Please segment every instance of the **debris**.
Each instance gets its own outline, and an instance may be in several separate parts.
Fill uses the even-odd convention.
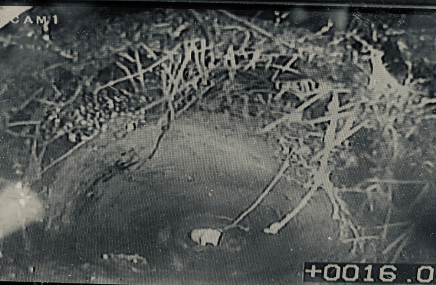
[[[107,260],[111,260],[116,261],[122,263],[129,263],[146,265],[148,263],[146,259],[138,254],[131,255],[121,254],[123,253],[119,254],[104,254],[102,255],[102,259]]]
[[[84,263],[82,266],[82,268],[86,270],[86,269],[90,268],[91,264],[89,263]]]
[[[272,224],[269,227],[264,229],[264,232],[268,234],[277,234],[278,232],[282,227],[280,224],[281,223],[276,222]]]
[[[222,234],[222,230],[218,229],[215,229],[208,228],[204,229],[193,229],[191,232],[191,240],[198,244],[198,245],[205,246],[208,244],[210,244],[214,246],[218,246],[221,239]]]

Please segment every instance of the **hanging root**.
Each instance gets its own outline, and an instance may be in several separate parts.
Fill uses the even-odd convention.
[[[223,231],[225,231],[232,228],[238,227],[238,224],[250,213],[256,208],[269,193],[272,190],[283,175],[290,165],[289,159],[287,157],[281,168],[277,174],[271,182],[264,191],[249,208],[242,213],[239,217],[234,220],[232,224],[228,225],[223,228]]]

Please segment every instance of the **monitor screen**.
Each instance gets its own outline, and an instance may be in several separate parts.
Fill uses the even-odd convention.
[[[250,3],[225,1],[180,3],[174,2],[53,2],[41,4],[11,3],[0,7],[0,277],[1,281],[139,284],[259,284],[384,283],[434,284],[436,262],[435,213],[436,133],[435,35],[436,20],[435,7],[422,3],[408,7],[408,3],[346,2]]]

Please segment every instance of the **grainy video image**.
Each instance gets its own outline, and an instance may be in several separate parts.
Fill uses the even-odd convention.
[[[395,263],[436,264],[435,214],[436,112],[435,50],[436,14],[426,11],[366,10],[343,7],[289,7],[278,10],[159,8],[128,5],[111,7],[91,6],[0,7],[0,281],[10,281],[139,284],[303,284],[304,264],[308,262],[391,264]],[[370,281],[373,267],[361,268]],[[325,265],[333,275],[337,265]]]

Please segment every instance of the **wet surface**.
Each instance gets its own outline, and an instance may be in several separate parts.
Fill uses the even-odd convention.
[[[304,261],[338,257],[336,237],[337,233],[329,217],[330,211],[324,198],[314,199],[314,204],[303,211],[301,215],[276,236],[267,235],[261,231],[279,216],[265,205],[260,207],[241,223],[251,230],[247,232],[237,229],[225,231],[218,247],[196,245],[188,236],[193,228],[225,226],[252,203],[273,176],[276,162],[267,151],[268,147],[260,140],[246,137],[238,132],[226,130],[226,135],[221,131],[207,127],[207,120],[198,120],[200,115],[175,125],[161,145],[155,157],[143,168],[125,172],[105,182],[99,182],[92,190],[97,194],[87,202],[84,206],[73,211],[69,219],[70,223],[58,229],[42,230],[36,224],[30,235],[31,250],[19,257],[10,250],[24,244],[18,233],[8,238],[6,244],[13,245],[9,249],[5,246],[4,256],[16,256],[15,263],[36,264],[39,273],[22,273],[34,280],[54,281],[46,271],[52,269],[58,274],[60,264],[70,276],[66,280],[82,280],[94,276],[93,281],[103,277],[112,280],[119,278],[130,278],[135,284],[148,277],[160,283],[172,277],[190,284],[196,280],[200,282],[225,283],[275,282],[279,284],[301,279],[301,269]],[[147,266],[130,263],[103,259],[103,254],[139,255],[147,260]],[[146,130],[137,130],[119,143],[126,148],[134,146],[140,149],[141,137],[151,133]],[[290,186],[286,183],[280,183],[268,203],[280,198],[279,194]],[[84,156],[89,161],[95,159],[84,150]],[[77,166],[76,170],[86,174],[86,169]],[[198,134],[193,138],[191,133],[194,128]],[[114,145],[101,152],[111,152]],[[229,144],[233,147],[223,153]],[[303,193],[297,187],[294,193]],[[242,140],[252,143],[238,144]],[[343,254],[348,253],[343,246]]]

